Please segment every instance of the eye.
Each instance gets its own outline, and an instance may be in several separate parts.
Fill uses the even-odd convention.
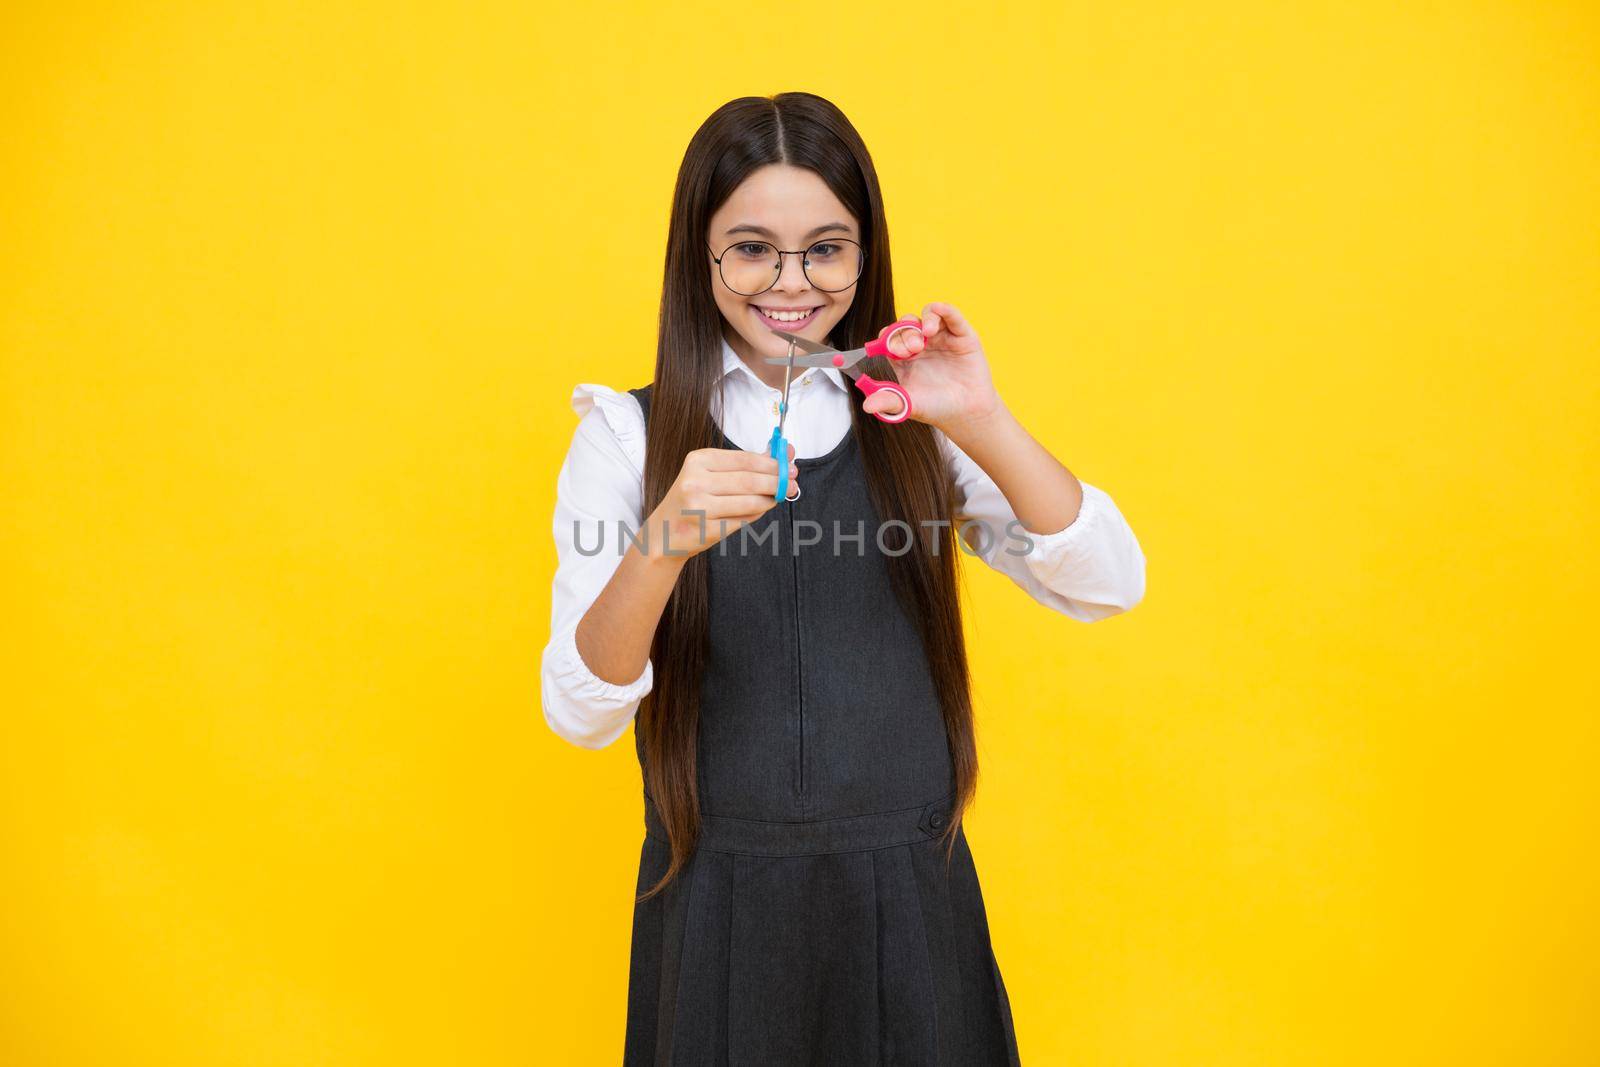
[[[756,259],[771,254],[769,246],[764,243],[757,242],[753,243],[746,243],[736,246],[735,251],[739,254],[748,258]]]
[[[841,247],[835,243],[824,242],[813,246],[809,251],[809,255],[816,258],[827,258],[837,254]]]

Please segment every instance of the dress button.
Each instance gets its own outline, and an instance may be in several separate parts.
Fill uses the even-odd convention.
[[[936,830],[942,829],[946,823],[946,815],[942,812],[935,811],[930,817],[930,825]]]

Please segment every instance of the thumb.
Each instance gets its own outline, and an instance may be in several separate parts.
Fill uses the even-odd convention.
[[[894,414],[901,408],[901,402],[898,396],[887,390],[879,390],[866,398],[862,406],[863,411],[869,414]]]

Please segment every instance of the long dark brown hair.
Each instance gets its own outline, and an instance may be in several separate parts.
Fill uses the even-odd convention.
[[[837,106],[811,93],[788,92],[769,97],[741,97],[719,107],[694,134],[680,166],[671,210],[644,474],[644,515],[650,515],[673,484],[689,451],[722,443],[709,411],[722,374],[722,315],[714,299],[705,238],[711,217],[753,170],[782,163],[815,171],[860,224],[866,263],[850,306],[830,337],[842,349],[862,346],[896,316],[887,226],[877,176],[863,140]],[[888,558],[893,588],[920,631],[940,698],[955,777],[956,800],[944,836],[948,863],[964,811],[976,790],[977,766],[969,674],[963,634],[953,500],[954,489],[932,428],[916,420],[887,425],[855,405],[852,430],[864,457],[871,499],[881,521],[901,519],[919,534],[910,551]],[[661,881],[636,899],[647,900],[673,880],[692,854],[699,836],[697,765],[701,678],[708,651],[708,559],[704,551],[687,559],[653,638],[654,685],[641,703],[636,722],[645,785],[671,841],[671,861]],[[875,378],[894,377],[886,358],[876,357],[860,365]]]

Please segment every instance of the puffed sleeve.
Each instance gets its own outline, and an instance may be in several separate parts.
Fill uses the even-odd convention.
[[[956,485],[957,521],[978,520],[967,527],[967,542],[987,565],[1007,576],[1039,603],[1079,621],[1092,622],[1128,611],[1143,599],[1145,588],[1145,559],[1135,534],[1107,492],[1080,479],[1082,502],[1077,517],[1062,530],[1036,534],[1023,530],[1013,509],[993,479],[942,432],[936,431]]]
[[[622,737],[653,681],[653,665],[648,659],[638,678],[620,685],[596,677],[578,653],[575,638],[576,627],[620,564],[620,547],[628,542],[618,533],[618,521],[635,531],[641,523],[645,430],[642,411],[633,395],[589,382],[576,386],[570,402],[579,420],[558,477],[553,527],[559,560],[553,585],[551,637],[542,655],[541,688],[544,716],[551,729],[567,741],[584,748],[601,749]]]

